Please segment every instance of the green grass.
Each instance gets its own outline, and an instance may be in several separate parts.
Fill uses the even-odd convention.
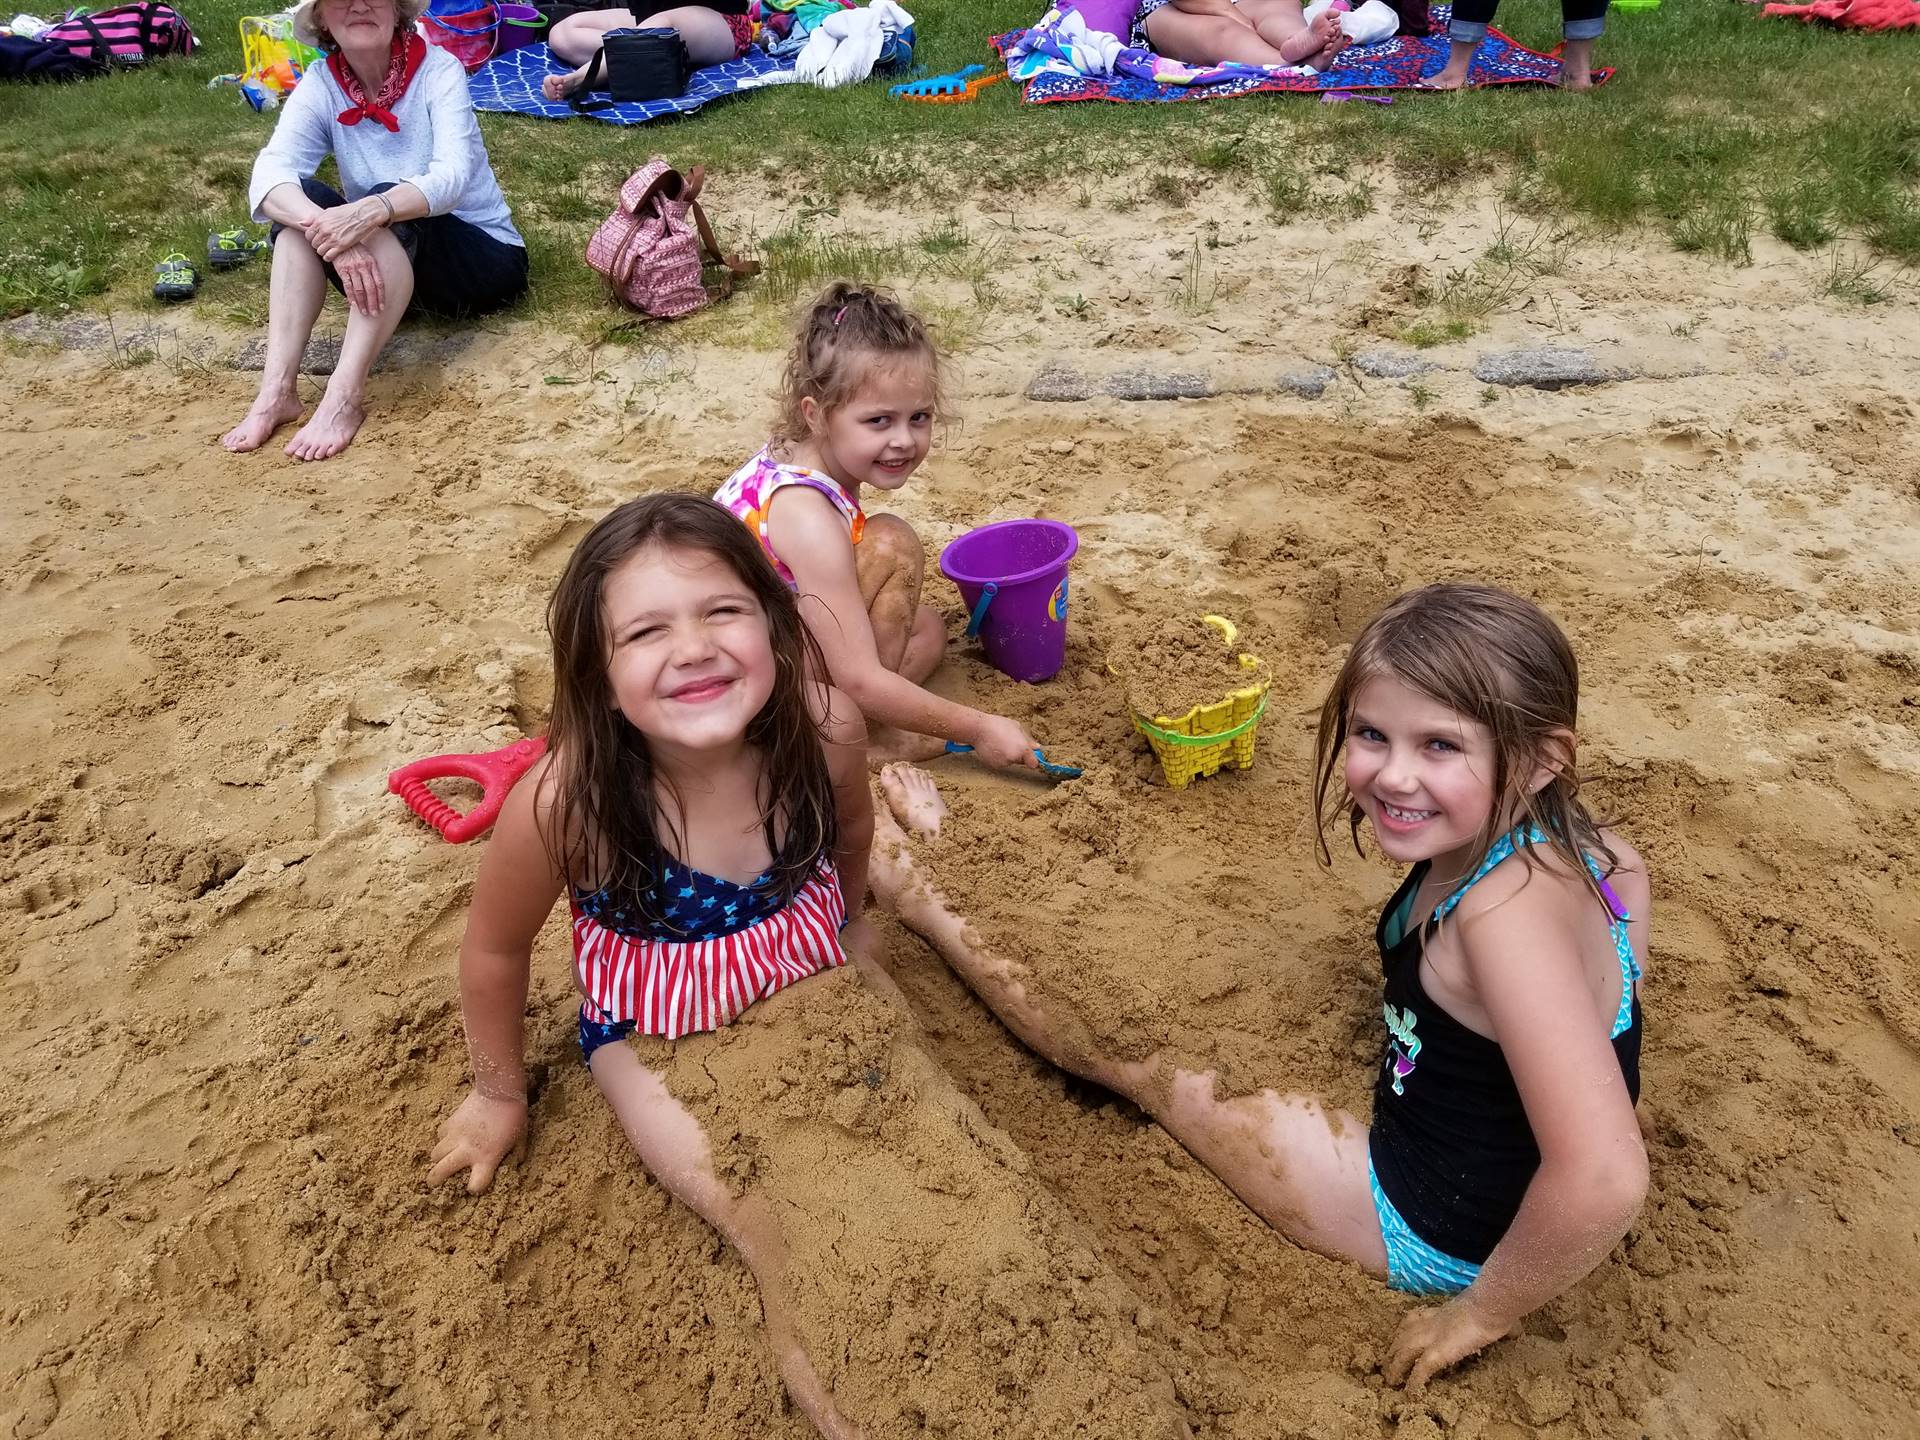
[[[1232,193],[1266,206],[1277,224],[1334,225],[1380,204],[1374,175],[1347,164],[1356,155],[1389,161],[1402,191],[1441,206],[1462,180],[1491,181],[1514,213],[1604,229],[1634,223],[1663,229],[1676,245],[1737,264],[1749,256],[1755,231],[1816,251],[1844,239],[1896,271],[1920,263],[1920,98],[1912,36],[1842,34],[1770,19],[1730,0],[1668,0],[1658,12],[1613,15],[1598,55],[1621,73],[1592,98],[1510,87],[1452,97],[1401,94],[1393,107],[1323,106],[1292,96],[1170,106],[1022,106],[1012,86],[993,87],[968,106],[916,106],[888,100],[881,84],[830,93],[794,86],[719,104],[692,118],[631,131],[595,123],[480,117],[495,167],[532,251],[535,286],[529,314],[597,318],[602,302],[579,253],[622,177],[654,151],[715,173],[714,218],[729,244],[761,236],[772,289],[802,288],[824,273],[903,274],[972,255],[968,279],[984,284],[983,247],[935,238],[961,195],[1002,212],[1038,195],[1066,208],[1114,194],[1118,205],[1165,205],[1176,240],[1205,220],[1210,195]],[[170,248],[200,255],[206,231],[239,222],[251,160],[273,122],[207,80],[239,65],[236,22],[251,0],[188,0],[187,11],[206,47],[196,59],[64,87],[0,86],[0,314],[61,305],[146,308],[151,264]],[[986,35],[1031,21],[1042,0],[919,0],[920,56],[934,73],[986,58]],[[822,216],[850,196],[920,213],[862,246],[793,219],[797,211]],[[244,316],[264,310],[266,266],[208,280],[199,311]],[[1548,49],[1558,37],[1559,12],[1552,0],[1506,0],[1499,24],[1523,43]]]

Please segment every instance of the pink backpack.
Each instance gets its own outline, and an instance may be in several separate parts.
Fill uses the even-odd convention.
[[[619,205],[597,229],[586,248],[586,262],[605,279],[611,298],[656,319],[678,318],[705,306],[713,297],[703,280],[703,257],[724,268],[719,294],[729,294],[735,277],[756,274],[761,266],[722,253],[696,197],[704,182],[704,169],[695,166],[685,179],[662,158],[656,156],[623,183]]]
[[[140,1],[61,20],[46,30],[40,38],[61,45],[72,53],[100,64],[136,65],[153,58],[191,54],[197,42],[184,18],[170,5],[151,0]]]

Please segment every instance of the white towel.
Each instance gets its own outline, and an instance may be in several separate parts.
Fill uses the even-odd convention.
[[[815,84],[823,88],[839,88],[865,79],[870,75],[889,36],[900,33],[913,24],[913,17],[891,0],[873,0],[866,8],[841,11],[829,16],[814,28],[796,60],[793,77],[796,82]]]
[[[1383,0],[1364,0],[1363,4],[1342,14],[1340,20],[1343,31],[1355,45],[1375,44],[1395,34],[1399,26],[1399,15]],[[1316,0],[1303,11],[1303,17],[1309,25],[1333,4],[1335,0]]]

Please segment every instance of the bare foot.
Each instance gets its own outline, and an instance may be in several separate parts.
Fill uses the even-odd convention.
[[[1463,65],[1457,68],[1450,64],[1436,74],[1420,81],[1417,88],[1429,90],[1452,91],[1460,90],[1467,85],[1469,66]]]
[[[308,461],[328,458],[342,452],[349,446],[366,417],[364,409],[355,402],[328,395],[322,399],[312,418],[296,434],[286,447],[286,453],[293,458]]]
[[[1331,11],[1325,11],[1309,25],[1284,41],[1279,48],[1282,55],[1290,64],[1299,64],[1326,50],[1336,35],[1342,34],[1338,15]]]
[[[548,75],[542,79],[542,94],[546,99],[557,103],[569,100],[579,91],[586,77],[588,66],[584,65],[563,75]]]
[[[909,764],[893,763],[881,772],[880,783],[893,813],[909,830],[926,835],[937,835],[947,808],[932,777],[925,771]]]
[[[1323,73],[1332,67],[1343,52],[1353,42],[1342,30],[1322,51],[1302,62],[1317,72]]]
[[[936,758],[945,752],[945,742],[939,738],[882,725],[873,725],[870,730],[868,746],[869,767],[874,769],[898,761],[916,763]]]
[[[221,445],[231,453],[244,453],[258,449],[283,425],[297,419],[303,411],[296,394],[283,393],[270,397],[262,393],[241,421],[221,438]]]

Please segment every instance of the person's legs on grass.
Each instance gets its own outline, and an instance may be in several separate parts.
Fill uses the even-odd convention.
[[[1450,45],[1449,58],[1441,70],[1422,80],[1421,87],[1428,89],[1455,90],[1467,86],[1473,58],[1486,37],[1497,8],[1497,0],[1455,0],[1448,29]]]
[[[668,28],[678,32],[696,69],[722,63],[735,57],[735,38],[725,18],[716,12],[698,7],[686,7],[648,13],[636,21],[634,10],[620,9],[580,13],[564,18],[549,31],[548,46],[557,60],[577,68],[564,75],[547,75],[542,82],[542,92],[546,99],[557,102],[572,98],[585,80],[587,68],[608,30],[622,28]]]

